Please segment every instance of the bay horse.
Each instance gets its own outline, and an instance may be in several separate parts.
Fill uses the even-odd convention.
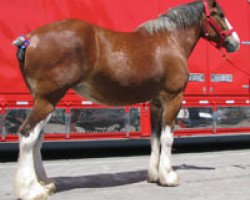
[[[148,181],[157,183],[163,186],[177,186],[179,182],[178,176],[172,167],[170,159],[173,140],[173,131],[176,117],[181,107],[184,90],[189,79],[189,72],[187,66],[187,60],[200,38],[204,38],[216,44],[217,48],[223,48],[228,52],[234,52],[238,50],[240,45],[240,39],[226,18],[224,12],[215,0],[200,0],[177,7],[171,9],[157,18],[143,23],[132,32],[116,32],[75,19],[68,19],[43,26],[26,35],[17,38],[13,43],[18,47],[17,54],[22,75],[26,84],[34,98],[34,105],[29,115],[19,129],[20,141],[18,166],[15,178],[15,189],[19,198],[23,200],[45,200],[49,198],[49,194],[55,190],[55,185],[46,175],[42,162],[40,150],[42,143],[42,132],[58,102],[71,88],[81,95],[95,102],[113,106],[121,106],[150,101],[152,130],[151,143],[151,154],[148,175]]]

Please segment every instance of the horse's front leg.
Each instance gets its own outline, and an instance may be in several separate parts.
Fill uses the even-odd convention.
[[[164,105],[164,109],[162,117],[162,122],[161,139],[160,137],[161,143],[161,151],[159,169],[159,184],[163,186],[178,186],[179,184],[179,180],[178,176],[174,170],[173,170],[171,162],[171,153],[173,142],[173,132],[175,123],[175,119],[181,107],[182,101],[182,95],[181,93],[177,95],[169,98],[168,99]]]
[[[159,181],[159,172],[160,152],[160,146],[161,120],[162,122],[161,117],[162,109],[160,101],[157,99],[155,99],[150,102],[150,109],[151,127],[151,131],[152,129],[151,136],[151,153],[149,166],[148,173],[148,182],[153,183],[155,183]]]
[[[54,187],[51,186],[51,184],[47,186],[41,183],[38,176],[37,177],[37,173],[40,169],[39,176],[45,176],[45,172],[46,171],[42,172],[44,169],[42,165],[41,158],[37,158],[38,150],[40,154],[40,149],[41,145],[39,140],[41,139],[41,133],[45,126],[48,120],[48,114],[54,110],[53,106],[47,102],[43,100],[36,100],[35,105],[31,112],[29,116],[22,125],[20,129],[20,138],[19,155],[18,166],[15,179],[15,189],[18,196],[21,200],[44,200],[48,199],[49,194]]]

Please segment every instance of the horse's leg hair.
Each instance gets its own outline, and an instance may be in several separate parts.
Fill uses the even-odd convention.
[[[182,95],[181,93],[177,95],[168,99],[166,102],[164,107],[162,128],[160,141],[161,139],[161,151],[159,169],[159,181],[160,185],[167,186],[178,186],[179,184],[179,180],[178,176],[174,170],[172,169],[171,160],[171,153],[173,142],[173,132],[175,123],[175,119],[181,107],[182,101]]]
[[[161,151],[159,169],[159,181],[160,185],[167,186],[177,186],[179,183],[178,176],[174,170],[172,169],[171,162],[171,150],[173,142],[173,138],[170,126],[169,127],[168,125],[163,128],[162,127],[161,140]]]
[[[155,183],[159,181],[159,170],[160,152],[160,140],[159,136],[157,132],[157,130],[152,130],[151,137],[151,151],[149,167],[148,174],[148,182]]]
[[[160,151],[160,142],[161,122],[161,105],[159,101],[157,100],[152,100],[150,104],[151,125],[152,132],[151,135],[151,153],[149,166],[148,173],[148,182],[155,183],[159,181],[159,171]]]
[[[36,175],[39,181],[41,181],[45,183],[48,182],[48,178],[47,178],[45,170],[43,166],[41,152],[40,150],[42,146],[42,143],[43,137],[41,132],[40,135],[38,138],[34,147],[33,154],[34,152],[34,163]],[[51,117],[49,116],[47,119],[48,119]],[[41,131],[42,133],[42,130]]]
[[[55,192],[55,185],[52,181],[52,180],[47,177],[42,161],[41,150],[43,139],[43,130],[41,130],[40,135],[34,147],[34,152],[33,150],[34,156],[34,163],[35,171],[38,181],[43,184],[46,185],[47,188],[50,189],[50,192]],[[51,116],[51,114],[50,113],[46,120],[45,125],[48,122]]]
[[[40,183],[36,173],[38,168],[44,170],[43,166],[37,166],[43,164],[39,161],[41,157],[37,159],[33,158],[36,156],[41,145],[39,140],[41,132],[45,126],[48,120],[47,118],[49,114],[54,110],[54,106],[53,106],[46,101],[42,100],[36,100],[33,108],[30,114],[27,118],[22,126],[23,130],[25,127],[25,131],[30,133],[25,135],[21,134],[20,136],[20,140],[18,165],[16,174],[15,179],[15,189],[18,196],[21,200],[47,200],[49,194],[54,187],[50,184],[47,186]],[[28,129],[29,127],[33,127],[29,130]],[[41,163],[34,163],[39,162]]]

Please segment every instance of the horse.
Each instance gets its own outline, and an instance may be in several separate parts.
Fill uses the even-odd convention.
[[[187,61],[199,39],[203,38],[212,43],[218,48],[223,48],[228,52],[235,52],[239,49],[240,43],[239,37],[226,18],[224,12],[216,0],[200,0],[169,9],[169,10],[165,13],[140,25],[133,32],[117,32],[88,23],[78,19],[69,19],[42,26],[24,36],[20,36],[13,42],[17,47],[17,54],[21,73],[26,84],[34,98],[34,105],[31,111],[19,129],[20,143],[18,165],[15,177],[15,189],[19,198],[23,200],[46,200],[56,189],[52,180],[47,177],[42,161],[40,150],[42,143],[42,132],[57,104],[70,88],[82,96],[92,101],[110,106],[121,106],[150,101],[152,135],[151,136],[151,153],[148,172],[148,182],[157,183],[163,186],[179,186],[179,179],[171,164],[171,150],[173,142],[173,132],[175,124],[175,119],[182,105],[183,93],[189,78],[189,73]]]

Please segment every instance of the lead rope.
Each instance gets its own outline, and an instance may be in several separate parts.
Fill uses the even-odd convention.
[[[236,65],[233,61],[229,59],[224,51],[220,48],[221,49],[216,48],[218,51],[219,49],[219,51],[226,62],[228,63],[233,67],[245,74],[249,76],[250,78],[250,73],[242,69]],[[212,42],[208,40],[212,45],[216,47]]]

